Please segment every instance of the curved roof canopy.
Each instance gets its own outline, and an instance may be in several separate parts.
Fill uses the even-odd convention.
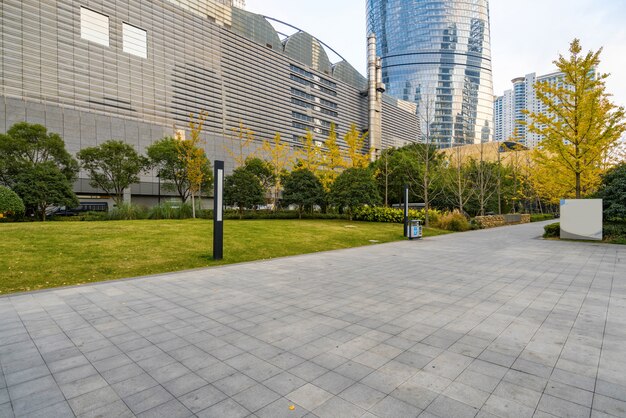
[[[232,24],[231,29],[235,32],[253,41],[276,50],[282,51],[282,43],[277,33],[273,27],[262,15],[254,14],[238,8],[233,7],[232,12]]]
[[[333,68],[332,74],[334,77],[348,84],[363,90],[367,88],[367,79],[360,74],[357,70],[346,61],[345,60],[337,63],[333,65],[332,70]]]
[[[284,47],[284,53],[294,59],[306,65],[312,69],[328,74],[331,74],[331,63],[326,52],[318,40],[308,33],[300,31],[285,39],[283,43]]]
[[[270,47],[274,50],[281,52],[298,62],[307,66],[311,69],[327,74],[356,88],[361,90],[366,88],[366,79],[359,72],[332,49],[310,34],[284,22],[237,8],[232,8],[232,21],[231,30],[236,33],[259,44]],[[297,32],[289,36],[284,35],[281,43],[281,33],[276,30],[271,22],[276,22],[296,30]],[[325,47],[342,60],[334,64],[331,61]]]

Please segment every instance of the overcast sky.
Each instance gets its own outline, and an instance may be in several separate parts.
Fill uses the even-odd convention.
[[[511,87],[510,79],[530,73],[545,74],[556,69],[552,63],[560,53],[567,54],[569,43],[575,37],[580,38],[585,51],[604,47],[600,71],[611,73],[607,83],[609,92],[614,93],[614,103],[626,106],[626,0],[490,0],[490,7],[494,94],[499,95]],[[332,47],[364,75],[366,64],[366,44],[365,0],[246,0],[248,10],[285,21],[307,31]]]

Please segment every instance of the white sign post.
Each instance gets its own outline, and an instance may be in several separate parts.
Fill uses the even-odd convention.
[[[567,200],[561,200],[560,211],[560,238],[574,240],[597,240],[601,241],[603,238],[603,205],[601,199],[575,199]]]

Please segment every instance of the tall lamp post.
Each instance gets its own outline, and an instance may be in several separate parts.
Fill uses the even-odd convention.
[[[158,204],[160,207],[161,203],[161,180],[160,170],[157,174],[158,182]]]

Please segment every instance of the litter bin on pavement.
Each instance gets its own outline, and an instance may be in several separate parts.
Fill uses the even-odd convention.
[[[409,232],[408,237],[410,240],[417,239],[421,239],[422,237],[422,227],[419,220],[410,220],[409,223]]]

